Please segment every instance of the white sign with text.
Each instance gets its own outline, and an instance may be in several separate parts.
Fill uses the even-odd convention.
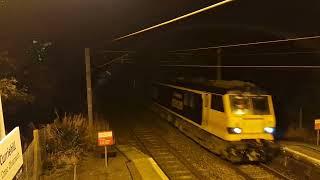
[[[21,145],[20,134],[19,127],[15,127],[7,136],[0,141],[0,179],[6,180],[10,180],[14,178],[16,174],[19,170],[23,163],[23,157]]]

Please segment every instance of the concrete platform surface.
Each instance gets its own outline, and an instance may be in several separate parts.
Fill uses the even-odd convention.
[[[122,145],[118,145],[117,148],[132,162],[133,162],[135,167],[139,173],[141,177],[141,179],[152,180],[168,180],[168,178],[164,173],[159,167],[154,160],[140,151],[135,148],[131,146]]]
[[[131,174],[127,166],[128,159],[120,153],[117,153],[117,156],[108,159],[108,168],[105,167],[105,160],[100,155],[96,154],[90,154],[77,166],[76,170],[77,174],[76,179],[79,180],[104,180],[108,179],[113,180],[129,180],[134,179]],[[74,172],[72,168],[68,170],[56,171],[50,175],[46,175],[41,177],[41,179],[48,180],[74,180]]]
[[[296,142],[284,141],[286,142],[281,142],[282,149],[287,152],[293,154],[293,155],[301,158],[309,162],[318,166],[320,166],[320,149],[319,147],[314,145],[306,144],[300,142]]]

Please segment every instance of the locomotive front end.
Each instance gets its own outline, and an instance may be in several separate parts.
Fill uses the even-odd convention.
[[[225,95],[226,101],[225,99],[226,104],[225,107],[228,118],[227,126],[227,130],[228,134],[225,138],[230,141],[238,141],[248,139],[255,139],[272,140],[274,139],[273,135],[275,131],[275,127],[276,123],[274,113],[271,96],[267,95],[255,95],[247,94],[249,95],[235,94]]]
[[[278,150],[277,146],[273,143],[276,123],[273,106],[272,99],[270,95],[242,94],[229,94],[224,97],[225,99],[225,107],[228,118],[227,125],[227,132],[225,138],[226,140],[234,142],[240,142],[241,144],[236,143],[232,151],[236,152],[238,157],[241,157],[250,161],[263,161],[273,157]]]

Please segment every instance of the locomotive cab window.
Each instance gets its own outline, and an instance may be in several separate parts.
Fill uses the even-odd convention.
[[[268,97],[266,96],[248,96],[236,95],[232,95],[231,97],[230,95],[230,100],[231,104],[232,112],[237,115],[243,115],[247,114],[256,115],[266,115],[270,114]]]
[[[230,96],[230,97],[232,112],[235,114],[240,115],[249,114],[250,110],[251,110],[250,105],[249,97],[245,96],[237,95],[234,95]]]
[[[224,112],[224,109],[222,96],[212,94],[211,103],[211,109],[218,110],[216,111]]]
[[[270,114],[269,105],[267,96],[255,96],[257,97],[252,97],[253,113],[259,115],[266,115]]]

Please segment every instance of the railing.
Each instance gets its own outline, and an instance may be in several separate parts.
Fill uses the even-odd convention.
[[[40,175],[42,171],[41,151],[40,141],[39,134],[39,130],[37,129],[35,130],[33,130],[33,139],[31,143],[30,143],[28,147],[23,154],[23,163],[22,170],[17,175],[17,179],[29,180],[38,180],[40,179]]]

